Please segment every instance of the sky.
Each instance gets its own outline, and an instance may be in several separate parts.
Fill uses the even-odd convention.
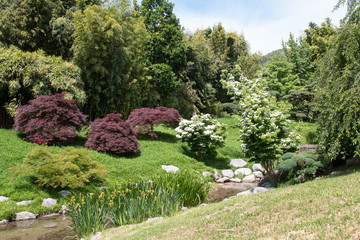
[[[244,35],[250,47],[252,53],[258,52],[264,55],[274,50],[282,48],[282,40],[287,41],[291,32],[298,38],[308,26],[308,23],[312,21],[319,25],[328,17],[332,19],[332,23],[338,27],[340,19],[344,17],[347,9],[343,7],[333,13],[333,9],[339,0],[168,0],[175,4],[174,11],[185,31],[193,32],[199,29],[204,29],[221,22],[227,32],[236,32]]]

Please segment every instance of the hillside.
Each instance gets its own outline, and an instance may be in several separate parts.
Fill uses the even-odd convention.
[[[255,195],[245,195],[232,198],[231,200],[194,208],[184,211],[173,217],[166,218],[155,222],[124,226],[120,228],[107,230],[102,238],[107,240],[124,239],[360,239],[360,193],[358,189],[360,182],[360,172],[352,170],[345,174],[334,177],[326,177],[299,185],[281,188]]]

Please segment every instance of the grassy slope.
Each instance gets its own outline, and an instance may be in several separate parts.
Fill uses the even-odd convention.
[[[284,188],[277,189],[260,194],[235,197],[228,201],[190,209],[168,218],[155,222],[124,226],[116,229],[107,230],[102,239],[209,239],[360,239],[360,193],[358,189],[360,184],[360,172],[352,172],[351,174],[330,178],[326,178]]]
[[[235,121],[232,119],[221,119],[221,121],[228,124],[228,140],[225,146],[220,150],[218,155],[205,158],[203,162],[199,162],[195,159],[195,155],[188,151],[185,143],[180,142],[175,136],[175,130],[160,126],[154,128],[159,138],[157,140],[153,140],[146,136],[138,136],[141,147],[141,153],[134,156],[121,157],[90,150],[92,158],[105,165],[110,174],[106,184],[112,184],[117,181],[121,182],[130,179],[149,179],[155,174],[160,174],[165,171],[161,169],[161,165],[166,164],[176,165],[181,169],[191,169],[201,172],[215,168],[222,169],[228,168],[229,159],[243,156],[237,140],[238,134],[238,130],[233,127]],[[62,189],[53,190],[40,187],[32,183],[31,179],[27,178],[18,178],[14,181],[10,181],[11,175],[9,168],[22,163],[22,160],[30,150],[34,148],[36,145],[22,140],[13,130],[5,129],[0,129],[0,196],[6,196],[11,198],[12,201],[0,202],[0,220],[12,216],[17,212],[27,210],[37,213],[47,212],[47,209],[41,207],[41,202],[43,198],[51,197],[60,199],[57,192]],[[35,203],[28,206],[16,206],[14,202],[22,200],[35,200]],[[80,138],[73,146],[82,148],[84,143],[84,139]],[[55,153],[60,151],[62,147],[49,147],[50,151]],[[61,203],[55,209],[60,208]]]

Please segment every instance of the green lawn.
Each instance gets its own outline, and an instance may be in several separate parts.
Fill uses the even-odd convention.
[[[175,137],[176,133],[173,129],[162,126],[155,127],[156,134],[158,135],[158,139],[154,140],[147,136],[138,136],[141,147],[141,153],[135,155],[122,157],[104,153],[101,153],[88,149],[92,157],[105,166],[109,173],[109,177],[103,185],[112,184],[130,179],[140,179],[149,180],[156,174],[160,174],[164,172],[160,166],[166,164],[176,165],[181,169],[197,171],[200,173],[204,171],[213,171],[214,168],[221,169],[229,168],[229,160],[232,158],[238,158],[243,156],[240,146],[237,140],[238,134],[238,130],[233,127],[235,123],[235,119],[220,119],[220,121],[228,124],[227,143],[219,152],[216,156],[209,156],[205,157],[204,162],[200,162],[195,159],[196,155],[188,151],[187,145]],[[20,177],[11,182],[11,171],[8,169],[22,163],[22,160],[30,150],[34,148],[36,144],[25,142],[11,129],[0,129],[0,196],[6,196],[11,198],[12,201],[0,202],[0,220],[5,218],[14,217],[15,213],[20,211],[27,210],[37,213],[42,213],[50,210],[41,207],[41,202],[43,198],[52,197],[60,200],[57,192],[62,189],[55,189],[40,187],[34,184],[32,179],[28,177]],[[83,148],[85,138],[80,136],[72,146],[79,148]],[[35,200],[34,203],[28,206],[17,206],[15,203],[23,200]],[[49,151],[55,153],[59,152],[63,147],[48,147]],[[53,210],[59,209],[64,201],[63,199]],[[89,185],[82,191],[86,191],[95,186]]]
[[[360,193],[358,189],[360,185],[360,172],[354,170],[345,175],[331,178],[327,177],[302,184],[281,188],[255,195],[244,195],[232,198],[231,200],[194,208],[181,212],[174,216],[165,218],[159,221],[126,226],[107,230],[101,239],[111,240],[124,239],[360,239]]]
[[[137,179],[149,180],[156,174],[160,174],[164,172],[160,166],[166,164],[174,165],[182,169],[196,171],[200,174],[204,171],[213,171],[214,168],[219,169],[230,169],[229,160],[233,158],[243,158],[244,156],[238,140],[239,136],[239,131],[236,126],[236,120],[231,118],[222,118],[218,120],[227,125],[227,140],[225,146],[219,149],[217,156],[205,156],[203,162],[196,161],[196,154],[190,152],[186,144],[175,137],[175,130],[162,126],[155,127],[155,131],[159,138],[154,140],[147,136],[138,136],[141,147],[141,153],[130,156],[119,156],[88,150],[91,154],[92,158],[105,165],[109,173],[109,177],[103,185],[107,185],[112,184],[130,179],[136,180]],[[20,177],[11,182],[11,173],[8,168],[21,164],[23,159],[29,151],[37,145],[23,140],[11,129],[0,129],[0,196],[5,196],[10,197],[11,201],[0,202],[0,220],[6,218],[14,217],[16,212],[27,210],[36,213],[42,213],[60,209],[65,200],[60,198],[57,192],[61,190],[41,187],[35,185],[30,177]],[[41,207],[41,199],[51,197],[60,200],[59,204],[52,210]],[[78,138],[72,146],[79,148],[83,148],[85,140],[84,136]],[[17,206],[15,203],[23,200],[34,200],[35,202],[28,206]],[[57,154],[64,147],[48,147],[49,151]],[[90,191],[96,186],[90,185],[81,191]],[[254,163],[249,162],[248,168]]]

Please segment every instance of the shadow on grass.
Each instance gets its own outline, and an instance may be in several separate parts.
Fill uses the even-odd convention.
[[[144,134],[138,133],[137,138],[138,140],[153,141],[160,141],[170,143],[175,143],[179,141],[173,134],[166,133],[158,131],[155,131],[155,135],[156,134],[158,138],[153,138],[150,136],[146,134]]]
[[[215,153],[207,154],[203,156],[203,158],[202,162],[207,166],[218,169],[229,169],[230,167],[228,158],[216,152]],[[197,154],[193,152],[190,151],[187,147],[183,146],[182,149],[183,154],[184,154],[192,158],[197,159]]]

